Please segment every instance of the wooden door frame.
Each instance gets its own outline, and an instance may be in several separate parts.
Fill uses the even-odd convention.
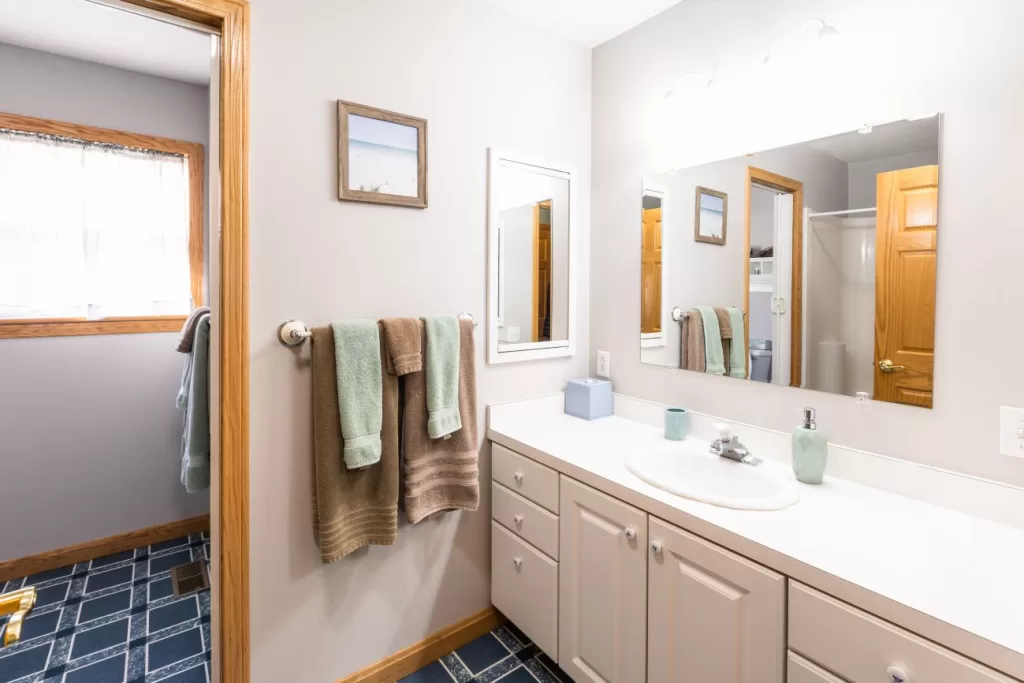
[[[249,585],[249,253],[248,236],[249,86],[249,3],[244,0],[124,0],[130,4],[214,28],[220,34],[220,161],[221,197],[220,277],[221,281],[219,320],[221,329],[220,366],[220,465],[219,550],[216,600],[220,629],[218,643],[221,683],[248,683],[250,678]]]
[[[744,245],[743,249],[744,307],[745,316],[744,323],[747,353],[748,378],[750,366],[750,313],[750,289],[751,198],[753,185],[764,186],[779,192],[793,195],[793,210],[790,314],[791,318],[791,361],[790,386],[801,387],[802,343],[802,285],[803,265],[802,260],[803,246],[803,183],[748,164],[746,174],[744,220]]]

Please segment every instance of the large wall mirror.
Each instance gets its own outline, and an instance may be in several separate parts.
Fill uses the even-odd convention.
[[[574,327],[575,295],[573,242],[575,238],[574,173],[569,166],[539,162],[491,149],[490,153],[488,242],[489,252],[488,362],[497,363],[572,355],[575,340]]]
[[[829,137],[644,178],[641,198],[641,359],[646,363],[752,381],[804,388],[928,408],[932,407],[939,188],[940,115],[871,126]]]

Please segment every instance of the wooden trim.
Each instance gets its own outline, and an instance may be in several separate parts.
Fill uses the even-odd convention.
[[[428,208],[427,196],[427,120],[369,106],[338,100],[338,164],[339,200],[356,201],[419,208]],[[348,117],[351,114],[416,128],[417,132],[417,197],[412,197],[371,191],[355,190],[349,188]]]
[[[762,185],[793,196],[792,254],[791,261],[791,296],[790,300],[791,334],[790,386],[801,387],[802,341],[802,303],[803,293],[802,278],[803,270],[802,255],[803,233],[803,186],[802,182],[748,165],[747,174],[745,212],[744,267],[744,301],[746,346],[749,351],[749,288],[751,209],[750,204],[752,184]],[[750,360],[748,352],[748,378]]]
[[[14,579],[106,556],[152,544],[175,539],[191,534],[210,531],[210,518],[208,514],[173,522],[156,525],[133,531],[93,540],[24,557],[0,562],[0,583]]]
[[[695,207],[694,238],[695,242],[698,242],[725,246],[727,237],[728,207],[728,197],[726,193],[721,192],[707,188],[698,186],[696,188]],[[718,197],[723,200],[722,225],[722,236],[718,238],[700,235],[701,194]]]
[[[194,306],[203,306],[204,292],[204,250],[205,244],[203,219],[204,201],[204,150],[201,144],[123,131],[48,119],[4,113],[0,113],[0,128],[32,133],[58,136],[91,142],[111,144],[184,156],[188,164],[189,184],[189,226],[188,239],[190,274],[190,291]],[[167,322],[171,316],[139,316],[128,318],[133,324],[109,324],[111,320],[90,321],[73,319],[36,320],[0,320],[0,338],[93,335],[177,331],[182,325],[172,329]],[[152,325],[140,324],[147,320],[154,321]],[[185,317],[181,316],[177,320],[184,321]]]
[[[493,606],[485,609],[443,629],[423,640],[399,651],[371,666],[338,680],[336,683],[392,683],[420,669],[441,657],[491,631],[506,620]]]
[[[180,331],[187,316],[154,316],[134,318],[111,318],[99,320],[71,319],[12,319],[0,320],[0,339],[21,338],[38,338],[60,336],[77,336],[172,332]]]
[[[218,601],[213,604],[220,621],[219,656],[222,683],[249,683],[250,677],[249,530],[249,267],[248,223],[249,211],[248,184],[249,138],[249,4],[244,0],[124,0],[131,4],[162,12],[218,29],[221,37],[220,82],[220,171],[221,175],[220,308],[217,312],[221,338],[220,467],[219,548],[212,549],[218,554]]]

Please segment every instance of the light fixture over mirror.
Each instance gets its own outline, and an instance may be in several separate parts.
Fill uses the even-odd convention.
[[[847,133],[644,178],[641,199],[641,359],[646,363],[778,385],[792,386],[924,407],[932,407],[939,183],[938,179],[940,116],[931,116],[862,127]]]

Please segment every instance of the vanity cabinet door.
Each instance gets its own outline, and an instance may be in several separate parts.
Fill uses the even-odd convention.
[[[783,683],[786,652],[785,635],[785,577],[652,516],[650,520],[649,604],[648,683],[675,683],[681,681],[713,681],[717,683]]]
[[[563,476],[560,489],[559,643],[558,665],[577,683],[642,683],[645,679],[647,591],[647,514],[603,493]]]

